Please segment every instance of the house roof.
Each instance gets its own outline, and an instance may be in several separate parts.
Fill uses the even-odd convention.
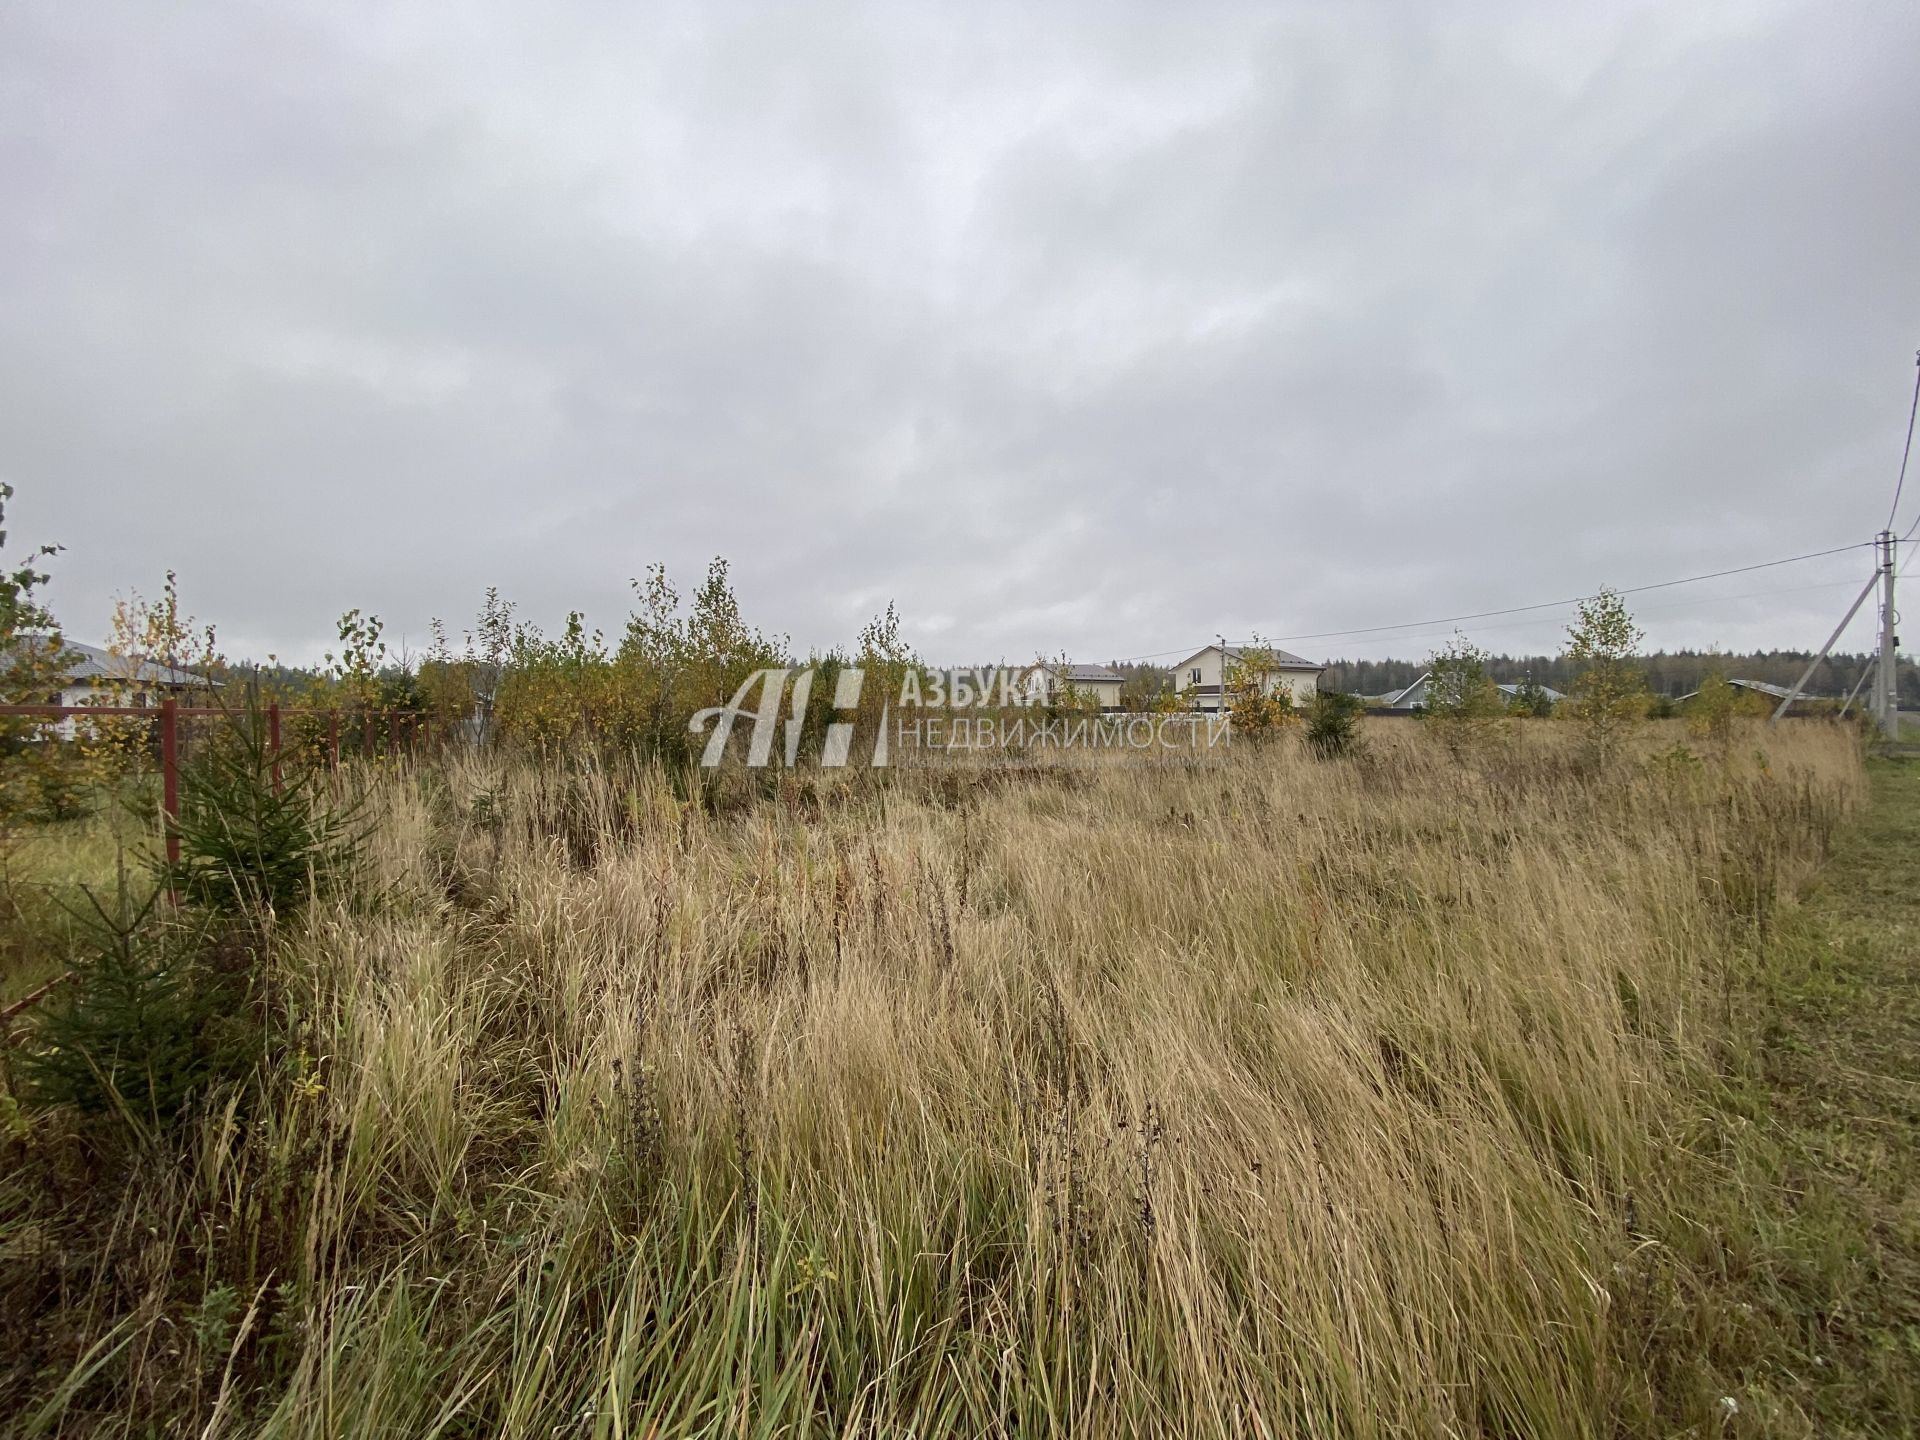
[[[1729,678],[1726,683],[1732,687],[1765,695],[1775,699],[1785,699],[1790,692],[1789,688],[1766,682],[1736,678]],[[1699,692],[1697,689],[1675,698],[1675,703],[1683,703],[1696,697]],[[1803,690],[1798,698],[1805,699],[1831,698],[1814,695]]]
[[[1772,683],[1742,679],[1731,679],[1728,683],[1735,687],[1755,691],[1779,699],[1785,699],[1790,692],[1789,688]]]
[[[1046,662],[1038,662],[1025,672],[1030,674],[1039,669],[1060,676],[1070,682],[1124,682],[1125,676],[1108,666],[1096,664],[1071,663],[1061,666]]]
[[[1406,697],[1430,682],[1431,672],[1425,672],[1409,685],[1397,691],[1391,692],[1379,698],[1387,708],[1397,708],[1406,703]],[[1510,698],[1517,697],[1524,688],[1524,682],[1514,683],[1497,683],[1496,688]],[[1539,688],[1549,701],[1557,703],[1567,698],[1564,694],[1549,686],[1540,685]]]
[[[1396,691],[1390,692],[1382,698],[1389,709],[1400,706],[1407,696],[1426,684],[1430,679],[1430,672],[1425,672],[1408,685]]]
[[[185,670],[134,657],[116,656],[103,648],[62,638],[61,649],[67,661],[66,681],[70,684],[84,684],[93,682],[145,684],[167,686],[189,686],[207,684],[206,678]],[[45,646],[48,638],[44,636],[24,637],[26,644]],[[3,664],[12,665],[13,657],[7,656]]]
[[[1257,646],[1248,643],[1226,645],[1224,655],[1230,660],[1242,660],[1248,652],[1257,648],[1265,651],[1273,656],[1278,668],[1322,671],[1324,666],[1293,653],[1273,646]],[[1172,667],[1176,671],[1208,652],[1222,648],[1217,644],[1209,644]]]

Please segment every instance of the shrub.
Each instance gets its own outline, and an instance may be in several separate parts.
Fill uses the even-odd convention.
[[[1552,715],[1555,703],[1544,687],[1528,675],[1517,688],[1508,709],[1509,713],[1526,718],[1545,718]]]
[[[1317,691],[1307,706],[1305,736],[1308,747],[1320,759],[1333,759],[1352,754],[1359,746],[1358,720],[1361,710],[1360,702],[1350,695],[1332,691]]]
[[[65,686],[70,655],[56,618],[39,597],[51,575],[37,567],[58,554],[61,547],[44,544],[24,554],[0,560],[0,703],[41,704]],[[0,770],[0,820],[72,818],[79,813],[82,778],[74,763],[80,758],[75,748],[56,739],[53,727],[37,718],[0,717],[0,757],[8,761]],[[6,503],[13,497],[13,487],[0,482],[0,526],[4,525]],[[4,551],[8,535],[0,527],[0,551]]]
[[[1225,696],[1235,736],[1258,739],[1276,732],[1296,719],[1293,692],[1286,682],[1275,678],[1279,673],[1279,659],[1272,647],[1255,637],[1253,643],[1241,650],[1238,658],[1230,661],[1223,655]]]
[[[1437,733],[1456,757],[1485,737],[1505,714],[1502,696],[1489,672],[1486,653],[1457,633],[1454,639],[1428,660],[1429,675],[1424,713],[1435,724]]]
[[[1716,668],[1709,672],[1685,708],[1688,729],[1693,736],[1712,744],[1722,761],[1729,756],[1736,721],[1743,718],[1765,718],[1770,711],[1764,700],[1731,684],[1720,669]]]

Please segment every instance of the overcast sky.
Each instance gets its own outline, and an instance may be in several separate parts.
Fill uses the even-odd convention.
[[[11,0],[0,8],[0,476],[16,487],[10,539],[64,543],[51,596],[75,638],[99,639],[115,592],[156,589],[167,567],[231,653],[317,658],[343,609],[359,605],[418,648],[434,615],[466,623],[490,583],[551,629],[570,607],[617,633],[633,577],[658,560],[690,591],[710,556],[727,556],[749,619],[805,648],[846,641],[891,598],[929,659],[1130,658],[1258,631],[1312,655],[1425,655],[1452,627],[1318,637],[1669,579],[1867,539],[1887,516],[1920,340],[1920,5],[1880,3],[1417,6],[1410,4],[362,5]],[[1866,551],[1635,598],[1652,644],[1817,646],[1870,568]],[[1553,650],[1564,621],[1543,612],[1461,627],[1494,650]]]

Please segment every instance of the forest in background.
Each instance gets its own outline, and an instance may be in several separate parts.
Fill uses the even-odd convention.
[[[1674,698],[1695,691],[1710,672],[1717,671],[1726,678],[1751,680],[1791,687],[1814,657],[1810,650],[1788,650],[1742,653],[1683,650],[1650,652],[1639,658],[1651,693]],[[1322,689],[1369,696],[1405,688],[1430,668],[1430,659],[1347,660],[1330,659],[1318,680]],[[1572,664],[1566,655],[1497,655],[1487,656],[1487,671],[1496,683],[1521,683],[1528,679],[1563,692],[1572,691]],[[1842,696],[1852,690],[1874,658],[1869,654],[1837,654],[1828,657],[1815,672],[1807,689],[1814,696]],[[1128,678],[1127,695],[1149,695],[1173,683],[1170,669],[1158,665],[1129,663],[1114,666]],[[1903,657],[1898,668],[1902,708],[1920,707],[1920,677],[1911,661]]]

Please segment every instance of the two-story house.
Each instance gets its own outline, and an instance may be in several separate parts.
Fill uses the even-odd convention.
[[[1316,693],[1322,665],[1277,648],[1216,644],[1207,646],[1173,667],[1174,689],[1190,697],[1194,709],[1215,712],[1222,708],[1221,691],[1226,674],[1235,666],[1258,662],[1262,655],[1271,657],[1262,674],[1263,689],[1271,696],[1286,687],[1296,704],[1304,703]]]
[[[1027,704],[1052,704],[1068,686],[1079,697],[1106,712],[1121,709],[1121,690],[1125,677],[1108,666],[1042,661],[1027,668],[1019,677],[1019,691]]]

